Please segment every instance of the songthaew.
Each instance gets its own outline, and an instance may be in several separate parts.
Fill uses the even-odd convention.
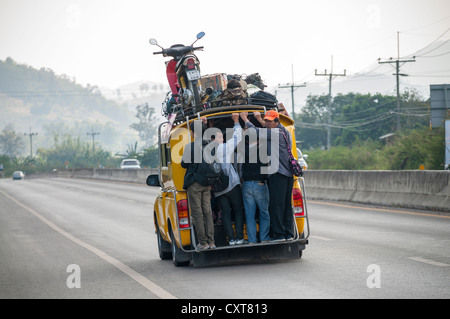
[[[246,126],[240,117],[237,125],[233,120],[232,114],[246,113],[251,124],[260,129],[260,136],[267,134],[261,120],[265,115],[263,106],[247,105],[232,106],[213,108],[200,112],[196,116],[188,117],[186,121],[172,125],[168,122],[161,123],[158,130],[159,164],[159,174],[149,176],[146,183],[150,186],[160,186],[160,192],[156,198],[153,208],[154,225],[158,243],[159,255],[161,259],[172,259],[175,266],[185,266],[191,263],[195,266],[202,266],[226,263],[300,258],[308,242],[309,228],[307,209],[305,198],[305,183],[302,176],[294,176],[293,181],[291,201],[292,227],[293,237],[288,241],[261,241],[260,236],[260,220],[259,211],[256,212],[256,243],[248,244],[247,221],[243,220],[243,240],[240,245],[230,245],[226,233],[225,225],[222,214],[223,208],[219,205],[212,188],[209,196],[210,202],[210,211],[214,225],[213,237],[214,249],[198,250],[198,231],[194,225],[190,202],[184,184],[187,170],[180,165],[188,143],[195,144],[194,132],[189,129],[191,123],[200,119],[205,123],[205,131],[198,133],[203,150],[211,155],[216,150],[213,146],[215,135],[219,131],[224,134],[223,139],[225,143],[233,143],[236,127],[240,129],[241,139],[240,143],[229,155],[236,160],[229,160],[239,172],[239,158],[245,157],[245,153],[239,153],[246,149],[243,144],[246,140]],[[289,117],[279,114],[279,121],[290,134],[292,141],[291,145],[295,145],[294,123]],[[236,216],[231,216],[231,224],[234,231],[237,226]],[[270,147],[266,146],[258,147],[261,152],[266,152]],[[295,146],[292,150],[294,158],[298,156]],[[272,228],[268,236],[273,236]],[[257,113],[261,115],[255,117]],[[205,148],[209,145],[210,149]]]
[[[194,46],[195,41],[190,47],[178,44],[156,53],[172,59],[166,63],[166,72],[171,90],[163,104],[163,113],[167,119],[158,126],[159,167],[158,174],[148,176],[147,185],[160,187],[152,211],[160,259],[172,259],[174,266],[198,266],[271,260],[298,259],[308,243],[309,231],[309,222],[305,197],[305,182],[302,176],[291,175],[288,162],[298,158],[296,144],[294,121],[284,112],[277,112],[280,105],[274,96],[264,90],[265,86],[259,74],[243,75],[228,75],[222,72],[201,77],[198,57],[193,53],[204,48]],[[254,182],[271,187],[271,176],[283,172],[291,182],[282,185],[285,196],[282,215],[273,205],[269,207],[269,225],[265,215],[256,208],[250,225],[246,210],[237,213],[237,206],[243,207],[242,192],[237,191],[241,186],[243,160],[257,158],[265,164],[260,167],[268,177]],[[219,163],[219,167],[228,177],[228,187],[222,186],[219,191],[205,181],[211,178],[198,178],[200,168],[207,159]],[[269,192],[269,198],[276,198],[279,188]],[[279,155],[286,153],[286,147],[291,151],[289,160]],[[257,150],[257,157],[244,153],[250,149]],[[257,147],[246,147],[245,143],[259,143]],[[256,130],[258,134],[247,134],[249,129]],[[205,33],[201,32],[197,35],[197,40],[203,37]],[[257,141],[250,141],[250,136],[256,136]],[[149,43],[160,46],[152,38]],[[280,215],[285,221],[279,225]],[[280,231],[286,234],[280,238]]]

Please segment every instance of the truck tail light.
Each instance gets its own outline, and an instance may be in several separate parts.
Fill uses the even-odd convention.
[[[180,229],[188,228],[190,227],[189,214],[187,199],[182,199],[177,202],[178,217],[179,225]]]
[[[302,195],[300,189],[298,189],[294,188],[292,193],[293,201],[293,205],[294,215],[296,218],[305,216],[304,208]]]

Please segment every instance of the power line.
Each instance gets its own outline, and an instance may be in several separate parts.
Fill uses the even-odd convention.
[[[450,28],[449,28],[445,31],[439,36],[429,44],[423,48],[417,51],[411,55],[408,56],[411,56],[416,57],[420,56],[425,55],[432,52],[440,47],[449,41],[450,41],[450,40],[447,40],[442,43],[437,47],[434,48],[429,51],[424,53],[419,53],[430,47],[440,39],[448,32],[450,31]],[[398,33],[399,35],[399,32]]]
[[[430,26],[441,22],[450,18],[450,16],[448,16],[444,18],[433,22],[428,24],[417,27],[411,29],[403,30],[402,33],[408,33],[408,32],[417,30],[426,28]]]
[[[430,56],[419,56],[422,58],[433,58],[443,56],[449,54],[450,54],[450,51],[445,52],[443,53]]]
[[[331,98],[332,90],[332,81],[333,77],[342,76],[346,76],[346,71],[345,69],[343,74],[337,74],[333,73],[333,56],[331,56],[331,71],[328,75],[326,68],[324,73],[322,74],[318,74],[317,72],[317,68],[315,71],[315,75],[318,76],[328,76],[329,78],[329,86],[328,105],[328,109],[327,111],[328,115],[327,136],[327,150],[330,150],[331,146],[331,125],[330,127],[331,121],[331,102],[332,96]]]
[[[100,133],[98,132],[94,132],[92,127],[91,132],[90,134],[88,131],[87,135],[91,135],[92,137],[92,142],[93,152],[95,152],[95,137],[96,135],[100,135]]]
[[[393,63],[395,63],[396,73],[393,75],[396,75],[396,80],[397,102],[397,111],[396,109],[397,117],[397,126],[396,128],[397,132],[400,131],[401,127],[400,120],[400,101],[401,103],[400,94],[400,81],[399,77],[402,76],[408,76],[405,74],[400,73],[400,63],[416,62],[415,61],[415,59],[407,59],[401,60],[400,57],[400,49],[399,36],[399,32],[397,32],[397,46],[398,56],[396,60],[392,60],[392,58],[386,61],[379,61],[380,64]]]
[[[306,87],[306,81],[304,84],[300,85],[295,85],[294,82],[294,76],[293,65],[291,65],[292,79],[292,81],[289,85],[289,83],[284,86],[282,86],[279,84],[278,83],[278,88],[290,88],[291,90],[292,109],[292,119],[295,119],[294,100],[294,90],[297,88],[302,87]]]
[[[27,134],[30,138],[30,158],[32,158],[32,147],[33,143],[32,142],[33,136],[38,135],[38,133],[36,132],[32,132],[31,130],[31,126],[30,128],[30,132],[28,133],[24,133],[25,137]]]

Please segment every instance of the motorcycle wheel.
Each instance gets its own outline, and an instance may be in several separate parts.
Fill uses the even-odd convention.
[[[198,81],[193,81],[192,84],[192,89],[194,96],[195,112],[197,112],[197,108],[199,108],[199,106],[201,110],[201,103],[200,95],[198,87]]]

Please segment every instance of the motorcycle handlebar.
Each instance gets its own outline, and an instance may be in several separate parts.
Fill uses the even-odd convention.
[[[163,51],[155,52],[152,53],[155,55],[160,54],[167,55],[171,55],[174,53],[170,50],[173,48],[168,48],[170,49],[163,49]],[[202,46],[200,47],[185,47],[189,50],[186,51],[188,51],[202,50],[204,47]]]

